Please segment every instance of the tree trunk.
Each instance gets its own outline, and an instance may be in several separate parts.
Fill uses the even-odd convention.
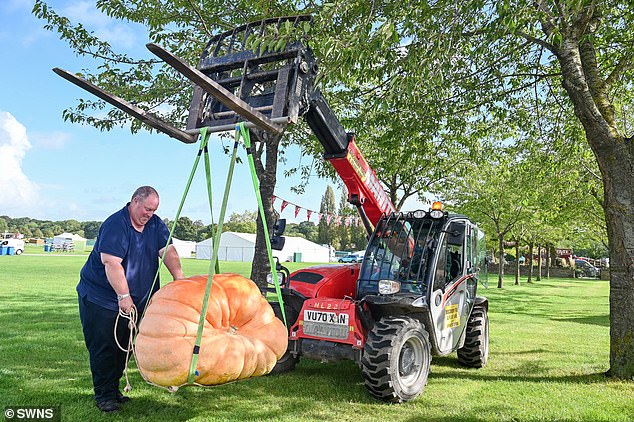
[[[499,260],[498,283],[498,288],[503,288],[504,268],[504,248],[503,241],[504,243],[504,238],[503,234],[499,233],[498,232],[499,250]]]
[[[533,262],[534,247],[534,243],[532,240],[529,244],[529,251],[528,266],[529,264],[528,273],[528,277],[527,282],[532,284],[533,267],[534,269]]]
[[[634,379],[634,184],[632,178],[634,163],[634,142],[630,139],[619,146],[615,145],[614,157],[620,158],[607,160],[602,169],[605,191],[604,211],[606,216],[610,256],[610,374],[621,378]],[[624,148],[625,143],[629,143],[629,148]]]
[[[600,76],[593,47],[589,38],[580,43],[575,39],[564,41],[556,53],[561,66],[563,85],[573,103],[575,114],[583,125],[587,140],[597,160],[602,178],[604,189],[603,207],[606,219],[609,244],[610,268],[610,375],[626,379],[634,379],[634,184],[632,180],[634,165],[634,139],[626,137],[620,133],[614,118],[614,110],[608,96],[610,87]]]
[[[519,240],[516,240],[515,245],[516,256],[515,267],[515,285],[519,285],[520,283],[520,263],[519,259],[520,255],[519,256],[520,251],[519,244]]]
[[[281,136],[274,136],[258,131],[251,130],[252,148],[256,171],[259,181],[259,189],[263,204],[268,230],[270,231],[276,219],[276,214],[273,208],[271,200],[274,193],[276,183],[277,161],[279,144]],[[266,287],[266,277],[270,270],[269,259],[264,230],[259,211],[256,223],[256,238],[254,256],[252,265],[251,278],[263,292]],[[264,154],[267,160],[264,162]],[[260,144],[256,146],[256,141]]]
[[[539,245],[538,248],[538,271],[536,279],[537,281],[541,281],[542,267],[542,251],[543,249],[541,245]]]
[[[546,277],[549,281],[550,279],[550,254],[552,250],[552,246],[551,245],[547,245],[546,248]]]

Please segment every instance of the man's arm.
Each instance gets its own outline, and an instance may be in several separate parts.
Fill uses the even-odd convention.
[[[129,313],[134,304],[132,299],[129,295],[129,289],[126,277],[125,276],[125,271],[122,265],[122,259],[112,255],[104,253],[100,253],[101,260],[104,265],[107,279],[115,292],[119,295],[123,295],[127,294],[128,296],[119,301],[119,308],[126,313]]]
[[[185,278],[182,271],[180,259],[177,251],[173,244],[172,244],[167,247],[167,253],[166,253],[163,261],[172,276],[174,280],[181,279]],[[163,256],[164,248],[159,251],[159,256]]]

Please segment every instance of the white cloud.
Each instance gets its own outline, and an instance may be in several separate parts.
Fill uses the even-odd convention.
[[[7,10],[11,12],[18,10],[26,10],[30,11],[33,6],[33,0],[3,0],[3,9]]]
[[[120,46],[124,48],[132,48],[137,44],[134,32],[128,24],[119,23],[97,9],[94,2],[84,1],[77,1],[62,9],[61,14],[69,18],[75,22],[80,23],[94,31],[95,36],[112,44]]]
[[[20,123],[8,112],[0,111],[0,171],[2,175],[0,179],[0,213],[8,215],[20,214],[32,209],[37,204],[39,193],[39,187],[26,176],[22,169],[22,162],[31,145],[28,139],[25,127]]]
[[[75,21],[81,22],[82,24],[87,25],[101,27],[108,25],[110,21],[110,18],[97,9],[94,2],[84,1],[78,1],[71,4],[62,9],[62,14]]]
[[[59,131],[55,131],[53,132],[37,132],[29,133],[29,137],[36,146],[46,149],[51,149],[55,150],[64,148],[70,140],[72,136],[68,133]]]

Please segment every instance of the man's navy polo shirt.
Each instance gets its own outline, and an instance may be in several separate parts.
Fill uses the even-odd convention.
[[[142,232],[138,232],[132,225],[128,209],[129,202],[126,206],[106,219],[101,226],[93,249],[80,273],[80,281],[76,289],[80,297],[86,296],[89,301],[108,309],[115,311],[119,310],[117,296],[107,279],[104,265],[101,261],[100,253],[105,253],[121,258],[131,296],[137,308],[145,306],[159,263],[159,250],[165,246],[169,237],[169,230],[163,221],[155,214],[146,224]],[[154,291],[158,290],[161,281],[157,280]]]

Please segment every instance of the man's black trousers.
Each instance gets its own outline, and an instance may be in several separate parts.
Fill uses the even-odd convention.
[[[86,297],[79,297],[79,311],[85,342],[89,353],[92,378],[96,402],[99,403],[104,401],[116,399],[120,381],[126,364],[126,352],[120,350],[115,341],[114,334],[114,327],[118,312],[107,309],[90,302]],[[118,340],[122,347],[128,347],[129,337],[128,319],[120,318],[117,327]]]

